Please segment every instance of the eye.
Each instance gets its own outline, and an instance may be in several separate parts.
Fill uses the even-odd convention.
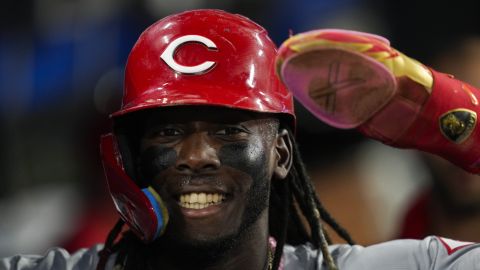
[[[183,134],[181,130],[177,128],[171,127],[165,127],[161,128],[155,129],[150,132],[149,133],[148,137],[152,138],[159,137],[172,137],[179,136]]]
[[[248,131],[241,127],[231,126],[227,126],[216,131],[215,134],[215,135],[226,136],[241,135],[249,133],[248,132]]]
[[[179,130],[172,128],[166,128],[157,132],[158,135],[161,136],[174,136],[181,135],[181,132]]]

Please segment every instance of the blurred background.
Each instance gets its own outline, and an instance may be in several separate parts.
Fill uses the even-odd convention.
[[[317,0],[262,0],[181,0],[63,0],[13,1],[7,0],[0,2],[0,257],[21,253],[43,253],[51,246],[63,246],[72,251],[103,240],[117,218],[107,192],[98,153],[99,135],[108,130],[107,115],[120,106],[123,70],[129,51],[139,35],[148,25],[169,14],[193,8],[217,8],[245,15],[267,28],[273,40],[279,44],[293,33],[319,28],[342,28],[371,32],[387,37],[397,49],[439,70],[452,74],[480,88],[480,1],[443,1]],[[400,237],[423,237],[428,234],[439,234],[463,240],[480,241],[480,195],[480,180],[443,162],[412,151],[393,149],[365,139],[354,132],[333,130],[320,123],[301,107],[297,105],[299,118],[298,139],[307,165],[323,202],[333,215],[349,230],[356,241],[365,245]]]

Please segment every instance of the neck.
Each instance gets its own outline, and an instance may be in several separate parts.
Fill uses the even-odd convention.
[[[268,269],[268,215],[268,210],[265,210],[260,216],[258,220],[241,236],[237,243],[233,246],[221,256],[207,264],[198,262],[198,258],[202,258],[202,254],[196,254],[193,256],[189,253],[185,253],[184,250],[168,247],[159,248],[151,262],[151,269],[174,270],[193,269],[191,268],[210,270],[230,269],[235,270],[245,269],[260,270]]]

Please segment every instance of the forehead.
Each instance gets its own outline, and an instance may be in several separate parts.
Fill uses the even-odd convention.
[[[245,122],[253,120],[270,120],[266,122],[276,122],[275,117],[270,114],[261,113],[229,108],[208,106],[177,106],[173,107],[165,107],[148,111],[142,116],[144,125],[149,126],[160,124],[179,124],[199,121],[203,122],[221,124],[231,124]],[[266,121],[256,121],[255,122],[263,123]]]

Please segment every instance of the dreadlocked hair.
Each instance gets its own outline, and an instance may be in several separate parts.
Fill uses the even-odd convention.
[[[299,152],[297,144],[291,131],[287,128],[292,143],[292,166],[286,180],[272,181],[269,206],[269,234],[278,241],[273,256],[272,269],[278,269],[282,258],[284,244],[297,245],[309,242],[316,248],[318,253],[322,253],[324,263],[329,270],[338,270],[333,258],[328,249],[330,242],[323,225],[323,221],[327,224],[342,238],[350,245],[355,244],[347,231],[338,224],[322,205],[309,178]],[[120,233],[123,222],[119,221],[109,234],[104,248],[100,253],[100,261],[96,270],[104,270],[108,258],[111,254],[116,253],[115,266],[126,270],[147,269],[146,258],[152,255],[151,249],[130,231],[124,232],[121,239],[115,244],[114,241]],[[304,216],[308,224],[307,229],[300,215]]]
[[[346,230],[338,224],[335,220],[321,204],[314,187],[307,173],[299,151],[298,146],[291,131],[287,127],[292,143],[292,166],[288,175],[286,181],[272,181],[272,190],[270,199],[269,216],[269,230],[271,235],[278,241],[274,256],[273,265],[272,269],[278,269],[284,244],[298,245],[309,242],[323,255],[324,261],[329,270],[334,270],[338,269],[328,249],[330,241],[324,229],[322,220],[327,224],[342,238],[350,245],[354,245],[354,242]],[[310,234],[301,219],[300,214],[304,216],[308,224]],[[278,226],[278,224],[283,224],[283,226]]]

